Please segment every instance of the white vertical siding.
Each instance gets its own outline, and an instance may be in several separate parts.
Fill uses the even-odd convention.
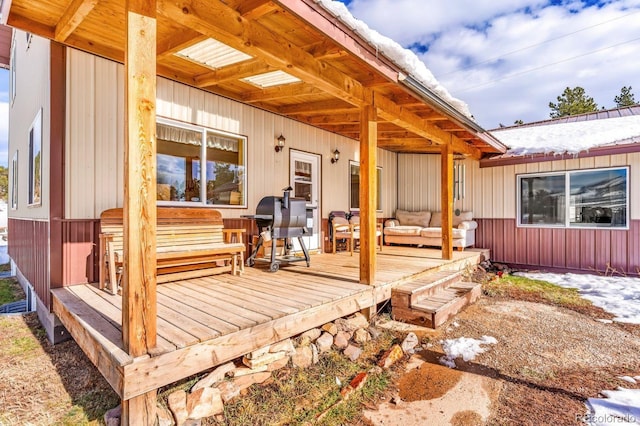
[[[13,210],[9,204],[8,216],[14,218],[28,218],[45,219],[49,218],[50,186],[49,178],[50,156],[50,44],[48,40],[33,35],[30,44],[27,49],[26,33],[19,30],[14,30],[15,55],[12,59],[12,66],[16,69],[15,94],[15,99],[9,103],[9,121],[10,125],[8,157],[8,163],[10,170],[10,183],[15,179],[11,165],[14,154],[18,152],[17,187],[17,208]],[[41,205],[28,206],[29,180],[29,132],[34,119],[42,108],[42,137],[41,158],[42,172]],[[13,190],[11,183],[8,190]]]
[[[466,165],[466,194],[464,199],[454,203],[456,208],[473,211],[475,217],[490,219],[514,219],[517,214],[517,197],[516,176],[520,174],[622,166],[631,165],[629,180],[630,196],[630,219],[640,219],[640,153],[632,153],[607,156],[561,160],[494,167],[480,168],[478,162],[468,159],[464,161]],[[417,210],[423,209],[435,211],[440,211],[440,155],[398,154],[398,209]]]
[[[281,193],[281,189],[289,185],[289,151],[293,149],[322,155],[321,213],[326,218],[331,210],[349,210],[349,159],[359,160],[359,142],[271,113],[158,77],[156,115],[247,136],[247,209],[235,208],[221,209],[224,217],[231,218],[253,213],[256,205],[262,197]],[[123,66],[69,48],[68,57],[67,162],[66,190],[67,196],[66,215],[70,218],[95,218],[105,209],[123,205],[123,152],[124,142]],[[396,209],[397,167],[395,153],[378,149],[378,165],[383,168],[383,216],[391,216]],[[284,152],[275,153],[275,140],[281,133],[287,139]],[[333,165],[330,161],[330,154],[337,148],[341,153],[340,160]]]

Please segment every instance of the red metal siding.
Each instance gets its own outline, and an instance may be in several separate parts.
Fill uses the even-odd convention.
[[[49,307],[50,300],[49,293],[49,249],[48,245],[49,235],[49,223],[45,221],[26,220],[10,218],[8,222],[8,237],[9,241],[8,250],[9,254],[25,278],[30,282],[39,298],[45,306]]]
[[[522,265],[589,272],[611,272],[612,267],[616,272],[632,275],[640,275],[640,220],[631,221],[629,230],[581,229],[571,229],[517,228],[515,219],[477,219],[479,226],[476,232],[476,246],[490,249],[494,261]]]

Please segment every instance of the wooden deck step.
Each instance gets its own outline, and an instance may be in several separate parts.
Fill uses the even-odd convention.
[[[392,310],[394,319],[414,323],[435,329],[453,317],[465,307],[470,304],[475,302],[481,295],[481,284],[477,283],[460,281],[449,281],[443,286],[439,286],[428,294],[423,294],[413,303],[402,305],[392,305]]]
[[[391,302],[393,306],[409,307],[425,297],[434,294],[441,289],[447,288],[454,283],[460,281],[461,277],[461,271],[448,271],[439,271],[406,283],[393,289]]]

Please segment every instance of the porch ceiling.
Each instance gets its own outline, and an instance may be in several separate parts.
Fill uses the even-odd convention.
[[[504,146],[470,120],[437,99],[414,90],[399,80],[399,73],[407,73],[376,52],[373,47],[312,0],[231,0],[223,1],[187,0],[157,0],[157,71],[158,75],[273,112],[354,139],[360,136],[360,106],[374,101],[378,111],[378,147],[397,152],[426,153],[440,152],[439,144],[450,143],[455,151],[479,159],[483,154],[504,152]],[[3,15],[9,25],[118,62],[124,62],[125,24],[125,0],[3,0]],[[214,69],[174,53],[207,39],[212,38],[249,55],[251,59]],[[244,78],[278,70],[299,78],[302,82],[264,88],[252,84]]]

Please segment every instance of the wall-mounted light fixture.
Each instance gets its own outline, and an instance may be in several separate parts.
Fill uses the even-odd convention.
[[[284,149],[286,139],[285,138],[282,134],[276,139],[275,151],[278,152],[279,152]]]
[[[332,164],[338,162],[340,156],[340,152],[337,148],[333,151],[331,161]]]

